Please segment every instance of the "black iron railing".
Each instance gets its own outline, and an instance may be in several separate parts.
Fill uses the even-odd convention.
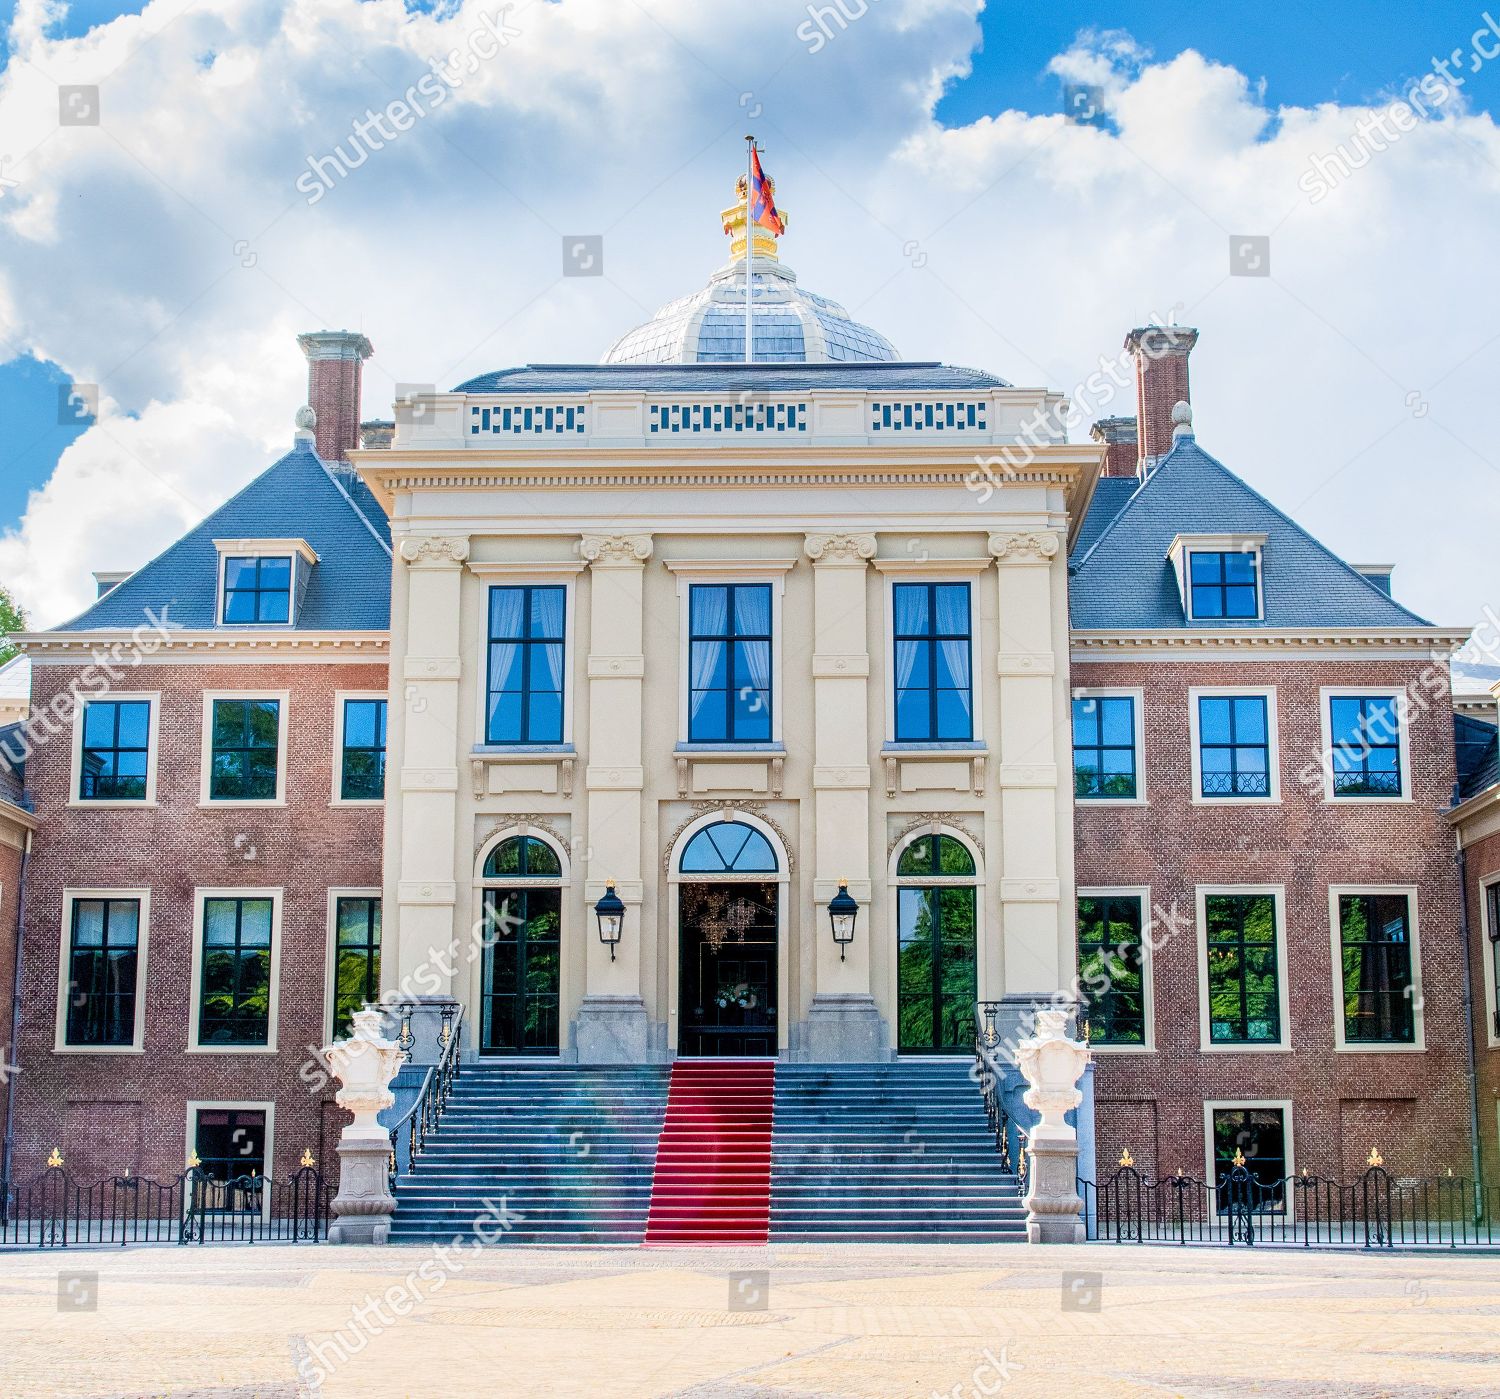
[[[391,1189],[394,1194],[401,1166],[401,1146],[404,1139],[406,1151],[405,1168],[408,1173],[416,1173],[418,1160],[425,1150],[429,1135],[436,1131],[460,1073],[460,1046],[463,1009],[457,1004],[444,1008],[439,1036],[440,1051],[438,1061],[428,1068],[415,1101],[390,1129],[389,1175]]]
[[[60,1167],[50,1167],[25,1183],[0,1183],[0,1245],[58,1247],[87,1244],[243,1242],[315,1242],[326,1238],[333,1193],[316,1167],[306,1165],[281,1181],[255,1175],[219,1180],[193,1166],[171,1181],[161,1182],[126,1174],[84,1186]]]
[[[1004,1062],[1000,1055],[1000,1040],[995,1025],[1000,1003],[983,1001],[977,1005],[974,1075],[981,1091],[990,1129],[995,1135],[1000,1167],[1003,1171],[1016,1173],[1024,1196],[1028,1158],[1028,1135],[1011,1116],[1005,1105],[1004,1093],[1007,1076]]]
[[[1309,1174],[1263,1179],[1241,1164],[1214,1182],[1180,1173],[1160,1180],[1147,1179],[1133,1164],[1124,1164],[1103,1182],[1079,1181],[1089,1235],[1101,1241],[1178,1244],[1336,1246],[1374,1248],[1500,1246],[1500,1187],[1480,1185],[1457,1175],[1426,1178],[1395,1177],[1381,1165],[1372,1165],[1351,1184]]]

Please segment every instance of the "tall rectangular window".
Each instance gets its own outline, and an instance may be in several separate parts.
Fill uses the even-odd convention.
[[[335,1039],[348,1037],[352,1032],[352,1013],[379,1001],[381,925],[381,900],[373,897],[341,897],[336,900],[335,921],[333,1035]]]
[[[96,700],[85,702],[83,713],[83,729],[78,798],[84,801],[143,801],[147,798],[151,706],[148,700]]]
[[[772,737],[772,600],[770,584],[691,585],[690,589],[689,738],[691,742],[766,742]]]
[[[1236,620],[1255,619],[1259,615],[1258,578],[1258,555],[1252,551],[1214,551],[1192,550],[1189,554],[1191,618],[1205,620]]]
[[[231,556],[224,560],[224,576],[222,621],[226,624],[284,624],[289,622],[293,562],[290,556],[251,557]]]
[[[1079,896],[1077,903],[1078,978],[1085,999],[1090,1041],[1102,1045],[1145,1045],[1146,1033],[1142,899],[1137,895]]]
[[[386,739],[388,701],[381,699],[346,699],[343,706],[341,770],[339,793],[341,800],[379,800],[385,795]]]
[[[1132,799],[1138,796],[1135,699],[1131,696],[1078,696],[1072,700],[1073,749],[1076,796],[1083,799]]]
[[[1362,696],[1334,696],[1328,699],[1333,796],[1340,797],[1401,797],[1403,788],[1401,757],[1401,705],[1396,695]]]
[[[199,1159],[200,1169],[212,1180],[220,1184],[243,1179],[248,1183],[263,1179],[266,1170],[267,1114],[263,1109],[242,1109],[223,1107],[206,1107],[197,1109],[194,1127],[194,1153]],[[239,1191],[230,1197],[212,1195],[209,1201],[211,1207],[238,1207],[258,1207],[258,1201],[245,1199]],[[258,1194],[258,1187],[251,1185],[251,1191]]]
[[[1209,894],[1205,900],[1207,982],[1211,1043],[1216,1044],[1276,1044],[1281,1040],[1281,1023],[1276,899],[1272,894]]]
[[[69,1046],[128,1047],[134,1043],[138,986],[141,905],[138,899],[104,899],[78,898],[72,904],[69,957],[69,978],[64,1043]]]
[[[203,944],[197,1041],[202,1045],[245,1046],[270,1044],[270,1013],[273,913],[273,899],[253,897],[214,897],[203,900]]]
[[[1204,797],[1268,798],[1272,795],[1271,768],[1272,751],[1268,699],[1262,695],[1238,696],[1203,696],[1198,696],[1200,793]]]
[[[1416,1039],[1413,962],[1409,898],[1405,893],[1344,893],[1338,896],[1341,983],[1343,999],[1344,1037],[1347,1043],[1414,1043]]]
[[[486,741],[493,744],[557,744],[563,742],[563,719],[566,589],[561,586],[498,586],[490,588],[488,639],[488,693]]]
[[[1288,1174],[1287,1132],[1284,1112],[1281,1108],[1232,1107],[1210,1109],[1216,1191],[1219,1208],[1222,1212],[1238,1201],[1264,1212],[1281,1213],[1285,1208],[1285,1181]],[[1242,1194],[1234,1190],[1230,1179],[1240,1160],[1251,1178]]]
[[[212,701],[210,776],[208,796],[210,800],[276,800],[279,788],[280,701],[268,699],[220,699]]]
[[[973,738],[972,670],[971,665],[972,630],[969,585],[961,583],[898,583],[893,586],[895,667],[895,737],[897,741],[965,741]]]

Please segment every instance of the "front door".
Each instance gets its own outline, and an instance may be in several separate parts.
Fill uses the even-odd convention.
[[[481,1053],[489,1054],[557,1054],[559,1046],[560,928],[561,889],[555,888],[485,889],[487,941],[483,977]]]
[[[902,1053],[973,1053],[974,1019],[977,990],[975,909],[977,892],[972,886],[900,888],[898,892],[899,932],[898,965],[898,1050]]]
[[[680,1054],[685,1056],[774,1057],[777,1052],[777,883],[683,883],[680,887]]]

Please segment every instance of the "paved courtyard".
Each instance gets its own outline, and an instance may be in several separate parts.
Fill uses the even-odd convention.
[[[294,1396],[684,1396],[696,1399],[811,1396],[965,1396],[1500,1395],[1500,1256],[1372,1255],[1165,1248],[884,1247],[541,1251],[501,1246],[478,1250],[238,1246],[0,1253],[0,1393],[6,1396],[211,1396],[215,1399],[290,1399]]]

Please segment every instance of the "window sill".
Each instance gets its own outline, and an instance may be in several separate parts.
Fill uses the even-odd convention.
[[[282,808],[287,806],[287,801],[283,796],[275,799],[213,799],[201,800],[197,805],[200,810],[243,809],[259,809]]]
[[[330,808],[361,808],[365,809],[382,807],[385,803],[383,798],[369,799],[353,799],[333,798],[328,804]]]
[[[264,1046],[217,1046],[189,1045],[184,1052],[191,1054],[260,1055],[273,1055],[278,1052],[277,1047],[273,1044]]]
[[[881,747],[881,755],[896,756],[922,756],[928,754],[940,755],[954,753],[960,753],[972,755],[987,754],[988,746],[983,740],[914,741],[887,740]]]
[[[690,742],[674,745],[674,755],[679,756],[722,759],[729,758],[764,759],[770,757],[785,756],[786,750],[784,744],[777,742],[718,743]]]
[[[1258,1045],[1251,1044],[1200,1043],[1200,1051],[1209,1054],[1224,1054],[1245,1053],[1254,1054],[1285,1053],[1289,1054],[1293,1052],[1292,1046],[1284,1043]]]
[[[90,810],[149,809],[158,809],[159,803],[153,799],[138,800],[134,799],[89,799],[73,798],[65,804],[70,809]]]
[[[1335,1052],[1342,1054],[1368,1053],[1381,1054],[1418,1054],[1427,1052],[1425,1043],[1417,1043],[1341,1043],[1335,1045]]]
[[[1346,805],[1413,805],[1414,797],[1408,793],[1398,796],[1358,796],[1348,795],[1344,796],[1325,794],[1325,804],[1337,806]]]
[[[488,758],[501,757],[513,759],[538,758],[551,758],[576,756],[576,749],[572,743],[554,744],[520,744],[475,744],[471,750],[471,756],[478,758]]]
[[[1282,805],[1281,797],[1215,797],[1193,796],[1190,804],[1196,806],[1259,807],[1277,807]]]
[[[1091,1041],[1089,1047],[1092,1052],[1104,1054],[1136,1056],[1154,1054],[1158,1052],[1155,1044],[1139,1045],[1131,1045],[1125,1044],[1117,1045],[1103,1044]]]
[[[1148,805],[1148,800],[1145,796],[1129,798],[1111,798],[1074,796],[1074,801],[1076,806],[1081,809],[1130,807],[1144,807]]]
[[[143,1045],[117,1046],[88,1046],[59,1044],[54,1046],[53,1053],[63,1055],[143,1055],[145,1051]]]

